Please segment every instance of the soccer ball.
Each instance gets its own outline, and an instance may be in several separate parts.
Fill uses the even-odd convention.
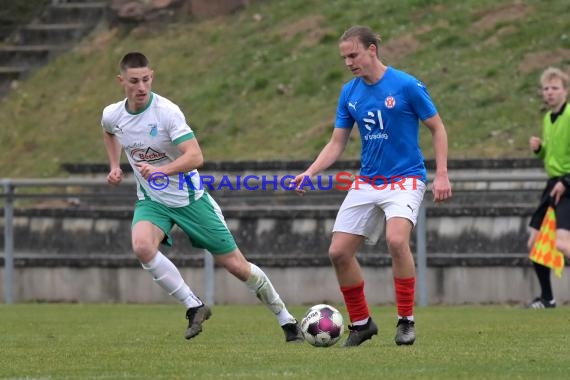
[[[316,347],[328,347],[333,345],[341,338],[343,331],[343,318],[341,313],[335,308],[326,304],[317,304],[319,305],[312,306],[306,313],[301,322],[301,330],[307,342]]]

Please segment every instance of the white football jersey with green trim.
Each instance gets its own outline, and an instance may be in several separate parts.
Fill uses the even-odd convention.
[[[197,170],[187,173],[178,173],[174,175],[168,176],[155,173],[147,180],[140,175],[136,163],[148,163],[154,166],[160,167],[173,161],[182,155],[181,151],[176,147],[179,143],[194,138],[194,134],[179,107],[168,99],[152,92],[151,97],[146,107],[135,113],[129,112],[126,107],[126,99],[108,106],[103,109],[101,124],[105,131],[116,136],[123,148],[134,173],[137,183],[137,195],[139,199],[150,199],[170,207],[182,207],[201,197],[204,192],[202,188],[199,174]]]

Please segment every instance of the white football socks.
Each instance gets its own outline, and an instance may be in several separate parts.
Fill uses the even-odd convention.
[[[250,277],[245,282],[250,291],[256,295],[258,299],[268,307],[276,316],[281,326],[290,323],[295,323],[296,319],[289,313],[286,307],[267,276],[261,269],[254,264],[250,263],[251,269]]]
[[[176,266],[165,256],[159,251],[158,251],[155,257],[149,263],[141,263],[142,267],[151,273],[155,282],[165,290],[170,295],[174,297],[188,308],[200,306],[202,303],[200,299],[194,295],[190,288],[185,282]]]
[[[368,317],[365,319],[353,322],[350,323],[354,326],[363,326],[367,324],[370,318],[371,317]]]

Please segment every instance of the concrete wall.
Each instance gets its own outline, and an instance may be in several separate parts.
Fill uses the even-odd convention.
[[[15,211],[14,227],[15,253],[37,253],[60,256],[76,255],[80,258],[92,255],[122,255],[130,252],[130,239],[131,209],[96,210],[72,209],[23,209]],[[224,212],[228,226],[233,233],[238,244],[245,254],[268,260],[272,257],[278,259],[290,257],[289,265],[297,265],[293,257],[302,261],[303,257],[316,258],[326,254],[338,205],[307,209],[286,207],[282,208],[225,207]],[[526,230],[532,207],[511,207],[511,206],[487,208],[478,207],[446,208],[429,206],[427,210],[427,251],[431,254],[457,254],[461,257],[471,254],[516,255],[526,253]],[[201,252],[192,247],[187,238],[179,229],[175,228],[172,233],[175,244],[172,249],[164,248],[170,255],[181,258]],[[379,241],[374,245],[365,245],[360,249],[364,259],[372,254],[387,254],[384,236],[385,225],[382,221],[378,226]],[[415,248],[415,237],[411,244]],[[0,241],[3,245],[3,234]]]
[[[176,303],[154,283],[150,275],[138,267],[108,268],[90,267],[86,268],[66,267],[47,268],[43,267],[21,267],[16,270],[14,296],[16,302],[42,301],[57,302],[108,303]],[[478,303],[526,303],[540,292],[531,267],[502,267],[430,267],[427,274],[428,304],[445,304],[452,305]],[[314,304],[324,302],[343,302],[331,267],[296,267],[282,268],[268,267],[264,268],[282,297],[288,304]],[[259,302],[242,283],[222,269],[215,269],[215,304],[254,304]],[[367,297],[371,304],[394,304],[394,292],[390,267],[364,267]],[[181,268],[182,274],[198,295],[204,297],[204,277],[201,268]],[[559,304],[570,301],[570,277],[566,274],[560,279],[553,277],[554,292]]]

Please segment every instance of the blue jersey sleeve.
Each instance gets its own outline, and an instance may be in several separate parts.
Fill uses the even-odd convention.
[[[408,84],[406,91],[412,108],[420,120],[423,121],[437,114],[437,110],[433,102],[425,85],[420,81],[416,79]]]
[[[342,89],[339,96],[336,114],[335,127],[340,128],[352,128],[354,124],[354,119],[349,112],[347,104],[347,86],[345,85]]]

